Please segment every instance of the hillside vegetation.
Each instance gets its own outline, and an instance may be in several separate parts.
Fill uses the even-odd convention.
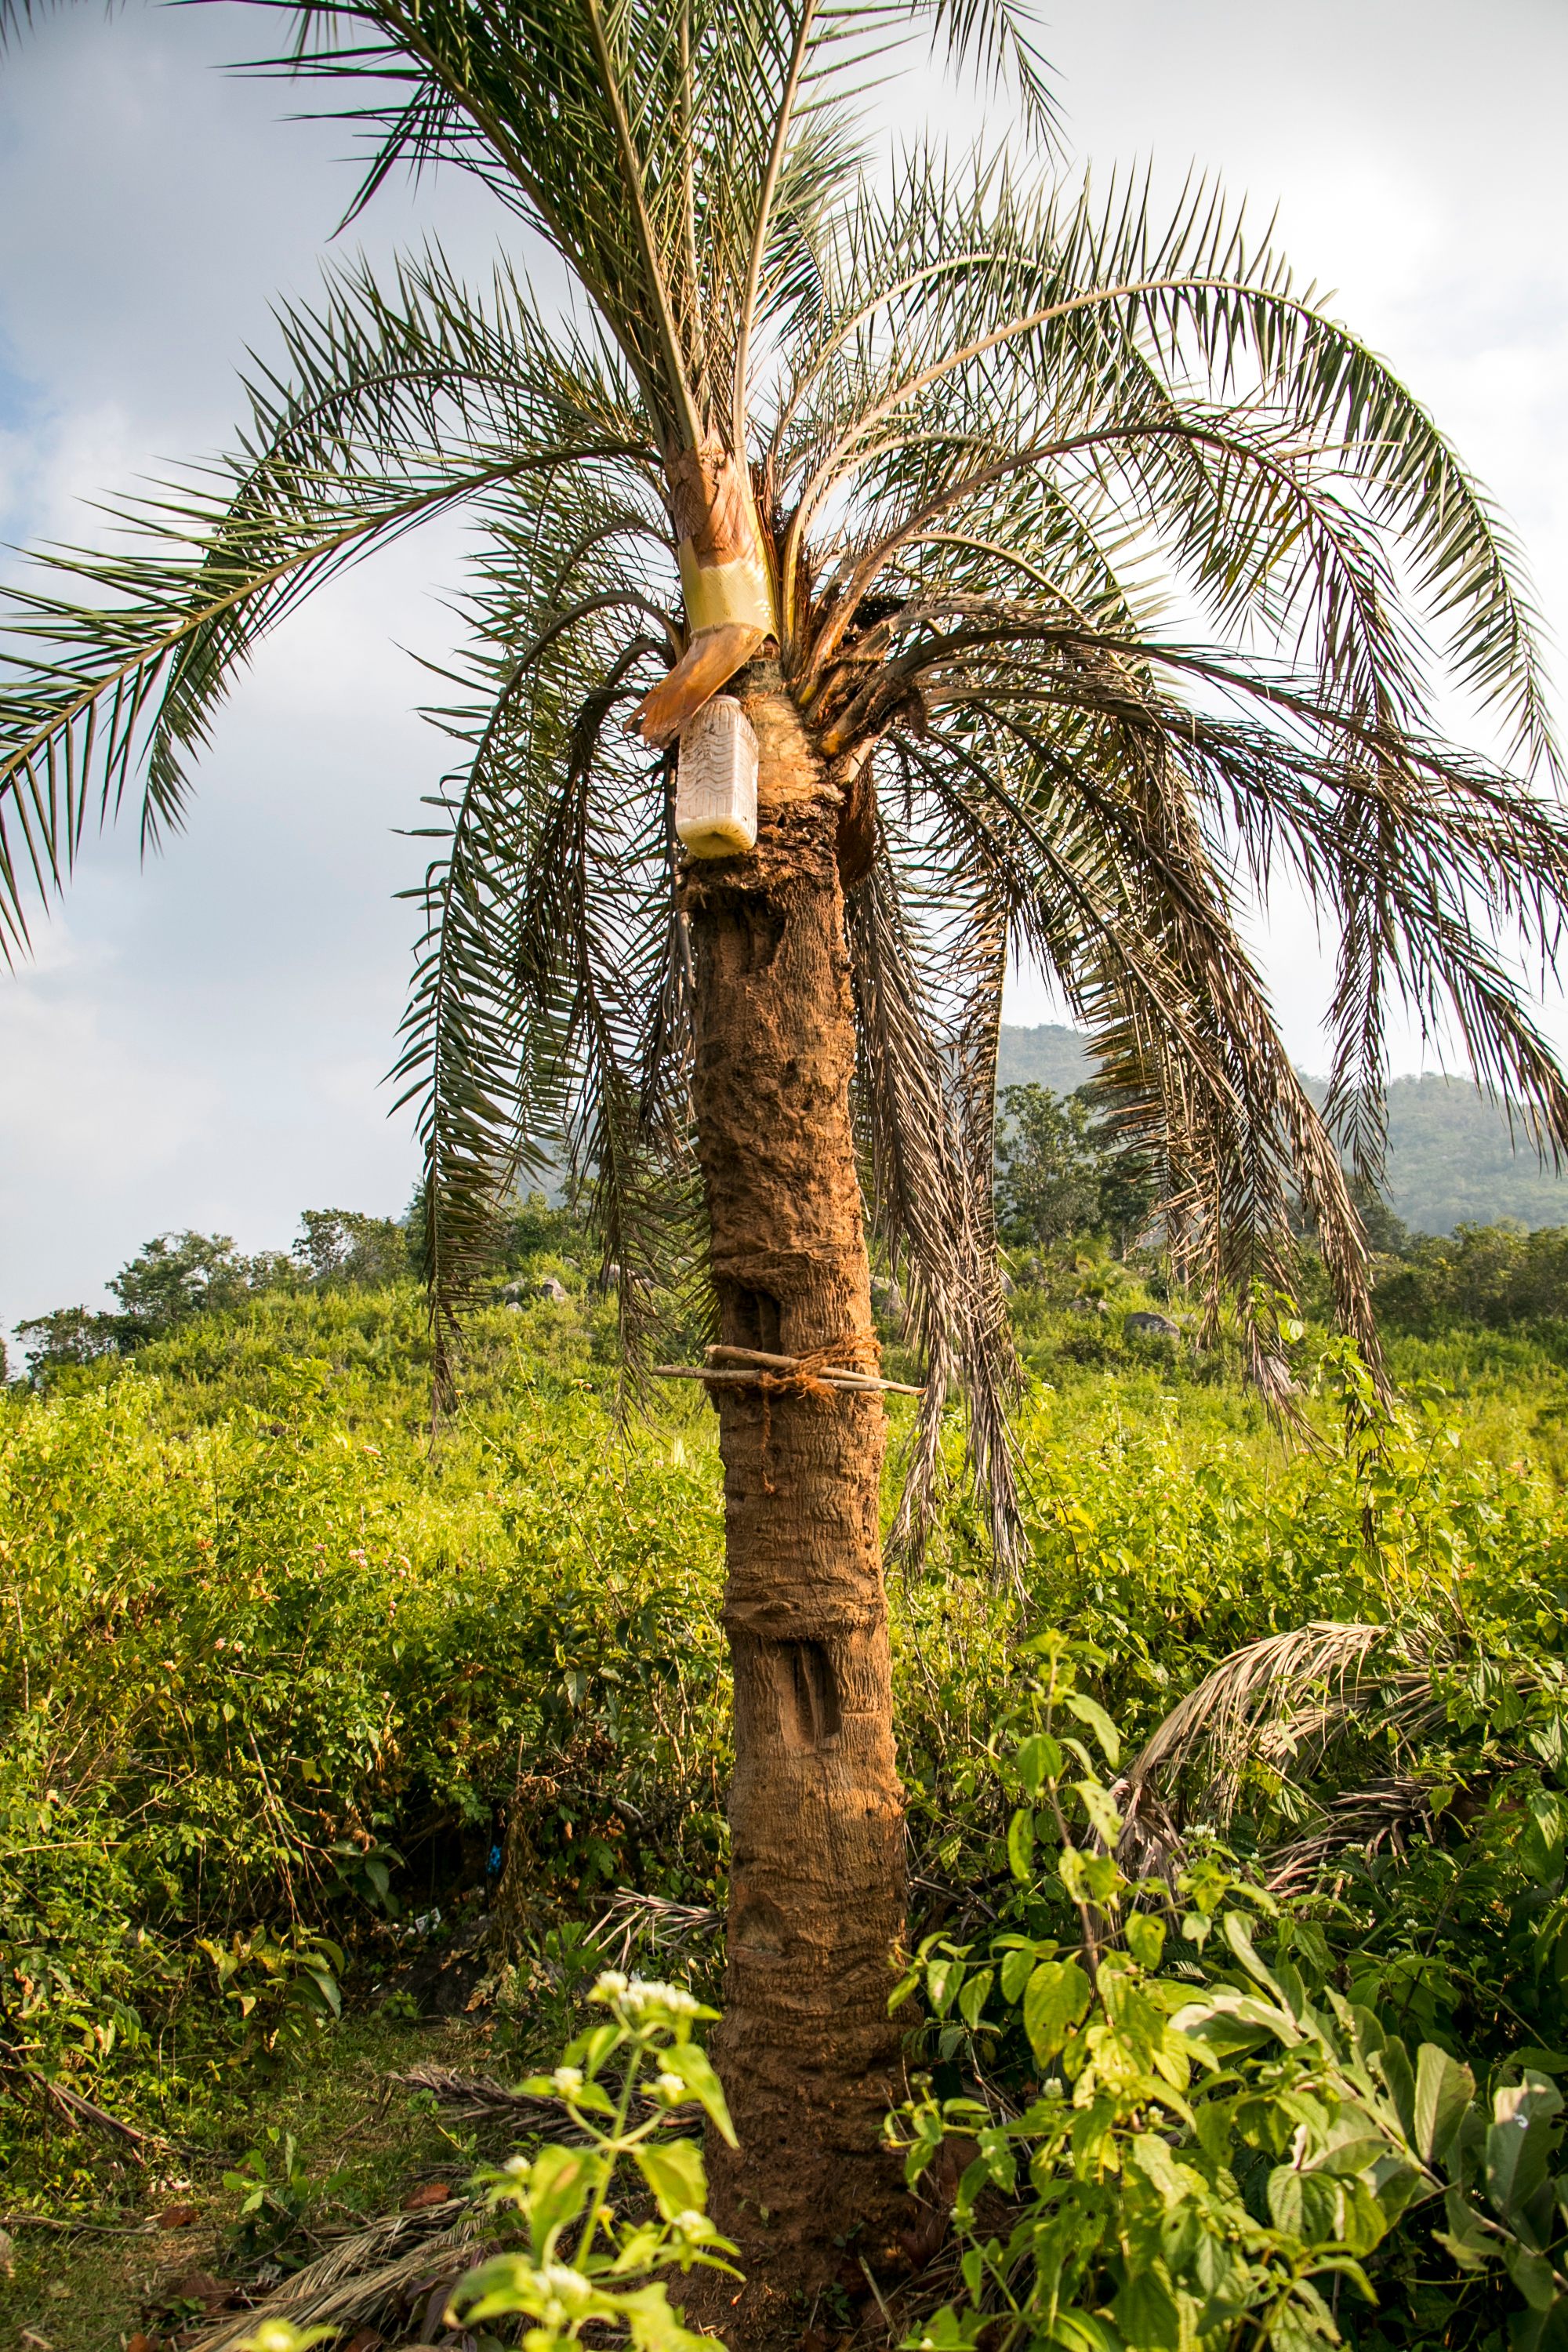
[[[431,2051],[512,2075],[558,2049],[607,1952],[716,1988],[710,1907],[723,1902],[729,1708],[720,1624],[720,1475],[707,1407],[675,1388],[647,1423],[616,1421],[613,1304],[581,1272],[569,1219],[538,1209],[468,1338],[461,1405],[432,1435],[425,1309],[411,1278],[370,1286],[340,1255],[199,1299],[130,1352],[89,1352],[0,1401],[1,2140],[18,2321],[60,2352],[118,2344],[141,2314],[159,2344],[202,2316],[180,2304],[177,2238],[71,2260],[33,2217],[126,2226],[185,2198],[210,2283],[273,2278],[424,2174],[460,2182],[484,2144],[388,2081]],[[1087,1241],[1015,1262],[1014,1315],[1030,1380],[1018,1426],[1031,1549],[1022,1589],[996,1589],[964,1494],[952,1490],[923,1563],[891,1578],[901,1767],[910,1800],[911,1947],[924,1947],[911,2061],[949,2098],[1038,2074],[1002,1974],[977,1971],[992,1937],[1077,1937],[1045,1811],[1024,1814],[1012,1755],[1041,1725],[1043,1678],[1068,1676],[1131,1752],[1238,1646],[1326,1621],[1373,1629],[1403,1684],[1369,1680],[1349,1738],[1328,1738],[1321,1706],[1353,1670],[1344,1655],[1280,1682],[1279,1729],[1237,1749],[1234,1801],[1215,1810],[1213,1757],[1166,1788],[1191,1888],[1239,1886],[1275,1958],[1394,2032],[1451,2052],[1487,2086],[1564,2069],[1568,1823],[1568,1375],[1552,1283],[1498,1287],[1523,1241],[1502,1236],[1425,1288],[1390,1339],[1406,1403],[1387,1428],[1346,1420],[1361,1375],[1321,1333],[1301,1332],[1295,1368],[1310,1444],[1273,1429],[1226,1346],[1198,1349],[1184,1306]],[[1364,2344],[1492,2343],[1520,2296],[1490,2257],[1468,2272],[1432,2237],[1430,2214],[1366,2255],[1376,2302],[1343,2323]],[[1152,1307],[1176,1315],[1178,1340],[1126,1327]],[[661,1922],[689,1937],[675,1959],[645,1941]],[[878,2324],[863,2297],[842,2326]]]
[[[1561,1225],[1568,1219],[1568,1178],[1542,1167],[1521,1125],[1510,1128],[1507,1110],[1467,1080],[1430,1075],[1394,1079],[1388,1087],[1389,1134],[1386,1192],[1391,1209],[1414,1233],[1441,1235],[1466,1223],[1489,1225],[1511,1218],[1531,1227]],[[1002,1027],[997,1078],[1002,1087],[1033,1083],[1069,1094],[1092,1074],[1082,1034],[1060,1024]],[[1321,1081],[1308,1077],[1308,1088],[1321,1104],[1326,1090]]]

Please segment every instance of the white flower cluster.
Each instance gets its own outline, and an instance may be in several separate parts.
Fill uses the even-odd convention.
[[[695,2210],[689,2209],[675,2216],[672,2226],[677,2235],[690,2243],[702,2243],[714,2238],[717,2234],[716,2227],[707,2215]]]
[[[589,1997],[596,2002],[616,2007],[628,2023],[657,2011],[674,2018],[693,2018],[700,2007],[694,1996],[683,1988],[654,1980],[629,1979],[619,1970],[606,1970],[598,1977]]]
[[[594,2294],[589,2281],[573,2267],[554,2263],[546,2263],[536,2274],[543,2299],[539,2315],[548,2326],[558,2328],[579,2316]]]
[[[552,2081],[556,2091],[565,2096],[572,2097],[583,2089],[584,2079],[583,2070],[575,2066],[561,2064],[552,2071]]]

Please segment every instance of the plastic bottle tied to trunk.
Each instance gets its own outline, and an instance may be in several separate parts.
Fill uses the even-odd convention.
[[[739,701],[731,696],[714,695],[686,722],[679,739],[675,815],[677,835],[691,856],[708,858],[735,855],[753,848],[757,835],[758,745],[756,736]]]

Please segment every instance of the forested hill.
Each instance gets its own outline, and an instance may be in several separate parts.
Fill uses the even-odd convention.
[[[1514,1217],[1532,1227],[1568,1224],[1568,1180],[1542,1171],[1526,1140],[1515,1153],[1504,1111],[1468,1081],[1430,1076],[1398,1079],[1389,1087],[1390,1142],[1387,1191],[1394,1212],[1415,1231],[1442,1234],[1462,1223],[1491,1223]],[[1063,1025],[1003,1026],[998,1084],[1038,1083],[1058,1092],[1069,1091],[1089,1076],[1089,1062],[1082,1034]],[[1322,1082],[1308,1079],[1321,1099]]]

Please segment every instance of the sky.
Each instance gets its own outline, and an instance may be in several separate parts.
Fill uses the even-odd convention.
[[[438,660],[449,644],[462,542],[444,523],[345,577],[276,633],[226,709],[184,834],[144,865],[132,827],[92,840],[63,904],[36,925],[32,962],[0,982],[0,1327],[64,1303],[103,1304],[102,1282],[153,1234],[186,1227],[233,1234],[244,1249],[287,1246],[304,1206],[400,1212],[418,1169],[407,1111],[392,1118],[387,1087],[415,923],[395,894],[420,878],[419,799],[443,773],[442,744],[417,715],[429,687],[415,656]],[[1194,168],[1217,175],[1260,222],[1277,209],[1284,249],[1431,407],[1520,534],[1552,638],[1568,638],[1568,151],[1560,117],[1568,80],[1568,11],[1542,0],[1122,0],[1115,6],[1057,4],[1040,35],[1056,71],[1073,172],[1149,168],[1163,203]],[[374,260],[433,234],[460,268],[483,270],[497,237],[518,238],[483,194],[452,175],[389,190],[335,247],[330,240],[354,183],[342,127],[292,119],[287,88],[218,69],[258,39],[256,15],[129,3],[108,20],[96,7],[46,19],[0,68],[0,541],[98,541],[109,526],[90,504],[224,445],[239,408],[236,376],[248,347],[268,353],[271,300],[309,295],[326,255],[363,248]],[[1292,1053],[1321,1068],[1325,956],[1301,908],[1284,898],[1258,913],[1252,930]],[[1060,1017],[1038,977],[1017,974],[1009,1018]],[[888,100],[893,130],[915,130],[918,89]],[[1394,1069],[1422,1066],[1421,1040],[1398,1034]],[[1547,1026],[1568,1047],[1568,1011],[1553,1000]],[[24,577],[17,556],[0,553],[0,576]]]

